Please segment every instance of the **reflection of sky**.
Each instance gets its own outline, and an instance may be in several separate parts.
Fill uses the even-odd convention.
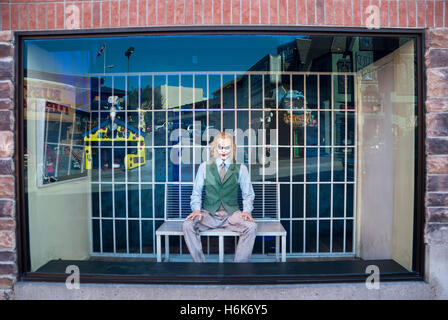
[[[77,39],[27,40],[25,48],[25,68],[54,73],[59,73],[85,75],[91,73],[104,73],[104,55],[97,57],[98,52],[104,43],[106,43],[106,65],[114,65],[114,68],[107,69],[106,73],[124,73],[128,71],[128,60],[124,53],[131,45],[135,49],[130,59],[130,72],[171,72],[194,71],[246,71],[253,65],[267,54],[277,54],[277,46],[293,41],[298,36],[240,35],[177,35],[173,36],[120,37]]]

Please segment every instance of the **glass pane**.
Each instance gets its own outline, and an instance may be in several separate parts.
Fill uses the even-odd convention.
[[[139,253],[140,251],[140,234],[139,221],[128,221],[128,228],[129,248],[129,253]]]
[[[304,251],[303,250],[303,226],[304,222],[302,221],[292,221],[292,248],[292,252],[296,252],[295,253]]]
[[[250,140],[251,145],[263,145],[263,112],[261,111],[251,111],[250,114],[251,118],[250,120],[250,124],[251,130],[247,134],[248,139],[250,136],[251,142]]]
[[[292,150],[292,181],[295,182],[303,182],[304,180],[304,148],[293,147]]]
[[[316,238],[317,240],[317,221],[312,220],[308,220],[307,222],[306,220],[306,245],[305,249],[307,253],[312,253],[317,251]]]
[[[127,187],[128,199],[127,197],[128,217],[137,218],[140,216],[140,212],[139,208],[142,206],[140,206],[139,191],[139,185],[137,184],[129,184]],[[145,198],[142,199],[146,200]]]
[[[113,191],[114,199],[114,208],[115,217],[124,218],[126,218],[127,214],[126,209],[126,185],[124,184],[114,184],[114,193]]]
[[[154,238],[154,226],[153,228],[154,221],[152,220],[143,220],[142,223],[142,249],[143,253],[153,253],[154,251],[153,244],[154,246],[153,236]],[[157,227],[161,225],[159,223],[159,225]]]
[[[332,90],[331,83],[331,75],[321,74],[323,75],[319,75],[319,106],[320,109],[329,109],[332,107],[331,102],[331,96],[332,98],[331,91]]]
[[[114,232],[114,221],[112,220],[101,220],[102,224],[102,238],[103,252],[107,252],[111,253],[114,252],[114,240],[113,236]]]
[[[222,101],[221,103],[222,93],[222,80],[221,75],[209,75],[208,78],[208,86],[209,108],[212,109],[221,109]]]
[[[317,190],[318,185],[316,184],[310,184],[306,185],[306,217],[316,217],[317,215]]]
[[[278,122],[279,133],[278,131],[279,137],[279,145],[290,145],[291,143],[292,129],[292,122],[294,121],[291,112],[285,111],[279,111],[278,114],[279,120],[278,118],[279,124]]]
[[[158,169],[154,171],[155,175],[155,181],[158,182],[165,182],[166,180],[166,157],[167,149],[165,148],[156,148],[154,149],[155,161],[155,168],[157,168]]]
[[[126,95],[127,101],[126,99],[127,105],[127,110],[137,110],[139,107],[139,102],[140,98],[139,93],[139,77],[137,76],[128,76],[127,78],[126,76],[127,82],[127,97]]]
[[[245,77],[247,78],[251,78],[249,79],[250,83],[250,88],[251,108],[254,109],[261,109],[263,106],[263,75],[253,74]],[[242,107],[241,103],[238,107]]]
[[[319,223],[319,252],[330,252],[330,221],[328,220],[320,220]]]
[[[237,73],[236,77],[237,93],[237,108],[240,109],[245,109],[249,108],[249,79],[248,75],[238,75]]]
[[[154,145],[157,146],[163,146],[167,145],[167,137],[167,124],[167,113],[165,112],[154,112],[154,127],[153,131],[154,137]]]
[[[290,218],[290,185],[286,184],[280,184],[280,215],[281,219],[285,219]]]
[[[278,148],[272,147],[266,147],[264,152],[265,158],[265,181],[269,181],[273,182],[277,181],[277,169],[279,156],[278,155]]]
[[[319,187],[319,217],[330,217],[331,213],[331,184],[320,184]]]
[[[140,99],[141,103],[140,108],[143,110],[149,110],[153,109],[153,104],[154,106],[153,100],[153,96],[154,92],[153,87],[153,76],[141,76],[140,85]]]
[[[222,77],[223,85],[222,89],[223,101],[223,108],[228,109],[234,109],[235,107],[235,94],[237,90],[235,86],[236,81],[235,76],[236,75],[232,75],[224,74]]]
[[[292,187],[292,217],[295,218],[301,218],[303,217],[304,205],[304,185],[300,184],[293,184]]]
[[[167,128],[168,132],[168,144],[171,145],[176,145],[180,144],[181,134],[179,130],[180,126],[180,114],[179,112],[175,112],[169,111],[168,114],[168,120],[166,128]]]
[[[138,187],[140,188],[141,208],[141,216],[145,218],[152,218],[153,216],[153,192],[154,186],[151,184],[142,184]]]
[[[207,75],[197,74],[195,75],[194,76],[194,81],[195,93],[197,93],[197,99],[195,94],[195,101],[194,105],[196,109],[205,109],[207,108],[208,98],[208,86]]]
[[[155,77],[154,75],[154,109],[167,109],[168,103],[168,94],[167,77],[165,76],[160,76],[156,75]]]
[[[31,270],[36,271],[51,260],[97,259],[96,253],[106,253],[118,262],[130,258],[156,258],[155,233],[165,220],[166,183],[179,185],[184,201],[189,201],[191,187],[200,164],[210,158],[210,142],[223,129],[234,134],[237,145],[236,161],[248,165],[251,182],[265,188],[279,189],[280,204],[265,203],[280,208],[280,218],[288,233],[287,248],[292,257],[313,256],[322,261],[344,252],[352,258],[365,257],[367,247],[377,256],[392,260],[411,271],[414,264],[414,203],[416,178],[415,161],[421,139],[416,134],[418,73],[416,38],[390,35],[386,37],[305,34],[163,34],[104,37],[92,34],[82,37],[43,37],[24,41],[23,60],[19,62],[24,104],[24,127],[25,147],[18,155],[25,165],[25,208],[30,219],[28,229],[30,243],[40,243],[39,250],[30,252]],[[255,263],[274,259],[275,237],[257,237],[253,252],[264,256],[256,256]],[[186,261],[188,252],[183,239],[177,235],[171,241],[171,251]],[[206,252],[218,253],[218,239],[202,239]],[[226,254],[234,253],[236,241],[234,237],[225,239]],[[395,244],[404,250],[400,257],[391,251]],[[364,231],[384,225],[391,227],[374,232]],[[355,218],[361,234],[355,234]],[[263,203],[256,200],[256,206],[262,209]]]
[[[227,132],[233,135],[235,131],[235,112],[233,111],[223,111],[223,131]]]
[[[307,75],[306,78],[306,108],[309,109],[316,109],[317,107],[317,75]]]
[[[289,182],[291,177],[291,160],[290,156],[291,150],[290,148],[283,148],[281,147],[277,150],[279,150],[278,172],[278,180],[284,182]]]
[[[249,143],[249,137],[251,134],[253,135],[252,140],[256,139],[256,137],[255,133],[251,130],[249,132],[249,112],[247,111],[237,111],[237,127],[235,141],[238,146],[248,145]]]

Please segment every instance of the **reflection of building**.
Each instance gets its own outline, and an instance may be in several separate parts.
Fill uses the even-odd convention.
[[[91,86],[89,77],[64,74],[51,73],[33,70],[27,70],[24,80],[24,87],[25,91],[24,98],[27,98],[27,102],[29,105],[31,98],[42,98],[54,102],[69,105],[84,110],[89,110],[90,104],[90,88]]]
[[[156,109],[168,109],[190,104],[194,102],[198,102],[203,100],[204,93],[202,88],[195,88],[179,86],[172,86],[162,85],[154,89],[154,103]]]

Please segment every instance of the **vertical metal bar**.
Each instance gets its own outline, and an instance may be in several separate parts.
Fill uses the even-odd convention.
[[[210,139],[209,124],[210,110],[209,112],[210,104],[210,87],[209,83],[210,77],[208,73],[207,74],[207,99],[206,118],[206,130],[207,144],[208,146]],[[207,253],[210,254],[210,238],[211,237],[207,236]],[[209,159],[210,155],[211,154],[207,153],[207,162]]]
[[[183,136],[180,133],[179,137],[179,141],[178,166],[179,184],[180,182],[179,191],[179,199],[180,197],[179,206],[180,204],[179,212],[179,216],[181,219],[182,215],[182,202],[181,191],[182,183],[181,185],[182,178],[181,174],[182,160],[182,152],[183,148],[182,139]],[[178,79],[179,90],[178,93],[178,105],[179,103],[178,111],[179,109],[178,116],[178,129],[181,130],[181,120],[182,92],[181,88],[182,89],[181,75],[179,72]],[[182,252],[182,236],[178,236],[179,242],[179,248],[181,254]]]
[[[344,150],[344,168],[345,166],[344,175],[344,218],[343,249],[344,254],[346,251],[346,224],[347,196],[347,150],[348,152],[347,145],[347,129],[348,125],[347,112],[347,97],[348,93],[347,88],[347,74],[344,75],[345,95],[345,124],[344,131],[345,129],[344,142],[345,147]]]
[[[249,177],[251,177],[252,167],[252,156],[251,158],[252,150],[252,116],[252,111],[251,104],[249,104],[248,109],[248,123],[249,121],[248,128],[248,133],[249,131],[248,140],[248,169]],[[244,153],[244,146],[243,148],[243,155]]]
[[[318,107],[317,116],[318,114],[317,129],[318,140],[317,147],[317,186],[316,184],[317,192],[317,198],[316,211],[317,209],[316,215],[317,219],[316,242],[316,253],[319,253],[319,241],[320,233],[319,235],[320,222],[319,217],[320,219],[320,213],[319,215],[320,207],[320,154],[321,150],[320,139],[320,125],[321,127],[320,118],[320,75],[318,72],[317,77],[317,109]]]
[[[196,91],[195,82],[195,75],[193,72],[192,76],[193,96],[193,106],[192,115],[193,135],[192,134],[193,141],[193,145],[192,152],[193,150],[192,159],[192,172],[193,182],[195,181],[196,173],[195,167],[196,163],[196,156],[195,158],[196,152],[196,144],[195,137],[197,128],[196,127],[196,122],[195,103],[195,89]]]
[[[165,148],[165,186],[167,185],[169,181],[168,176],[169,176],[168,167],[168,147],[169,143],[168,134],[168,127],[169,129],[168,120],[169,99],[168,82],[168,74],[166,74],[165,77],[165,115],[166,119],[165,126],[166,124],[165,137],[165,144],[164,142]],[[166,253],[167,257],[169,253],[169,247],[167,252]],[[165,205],[165,209],[167,205],[167,203],[166,202]],[[165,240],[165,246],[167,245]]]
[[[155,149],[155,124],[155,120],[154,120],[156,112],[155,111],[154,89],[155,81],[155,77],[153,74],[151,79],[152,83],[152,98],[151,96],[152,102],[152,134],[151,132],[152,140],[151,154],[152,160],[152,179],[151,183],[152,189],[152,205],[153,203],[152,210],[153,208],[152,217],[152,221],[153,227],[152,225],[153,235],[152,233],[153,239],[153,253],[155,249],[156,249],[154,245],[155,241],[154,242],[155,233],[154,231],[155,229],[155,185],[156,187],[155,180]],[[161,252],[161,249],[157,252]],[[140,195],[141,193],[141,188],[140,190]],[[160,242],[160,238],[158,238],[159,240]]]
[[[279,118],[278,120],[279,113],[278,94],[278,90],[279,90],[278,86],[279,78],[279,74],[277,71],[276,76],[276,99],[275,97],[276,105],[276,123],[277,133],[279,129]],[[278,175],[279,167],[279,134],[276,134],[276,180],[277,186],[279,183],[279,173]]]
[[[292,99],[293,81],[292,74],[291,72],[289,76],[290,82],[289,92],[290,94],[290,107],[289,111],[290,115],[290,149],[290,176],[289,183],[290,199],[289,221],[291,233],[292,235],[293,229],[292,222],[292,217],[293,205],[292,201],[293,195],[293,168],[293,154],[295,146],[293,140],[293,103]],[[292,243],[292,236],[289,237],[290,245],[290,253],[292,253],[293,244]]]
[[[169,235],[165,235],[165,261],[169,261],[170,250],[169,243]]]
[[[353,103],[354,101],[354,124],[355,128],[354,141],[353,146],[354,144],[354,169],[353,200],[353,228],[352,252],[355,253],[356,245],[356,232],[357,224],[356,226],[357,216],[357,165],[358,137],[358,111],[357,98],[358,100],[357,93],[358,85],[354,75],[352,75],[354,79],[353,80],[354,86],[353,90],[354,94]]]
[[[219,235],[219,261],[221,264],[224,260],[224,246],[223,242],[224,238],[222,235]]]
[[[207,74],[207,100],[206,117],[206,130],[207,144],[208,144],[210,140],[209,123],[209,112],[210,104],[209,106],[210,100],[210,95],[209,78],[209,74]],[[207,156],[207,161],[209,158],[209,156]]]
[[[220,122],[220,130],[222,133],[223,129],[223,95],[224,91],[223,84],[223,73],[221,73],[220,76],[220,93],[221,95],[220,100],[221,104],[220,107],[220,115],[221,113]]]
[[[48,141],[48,137],[49,125],[50,117],[49,113],[46,112],[46,104],[45,102],[44,109],[44,128],[45,126],[44,143],[45,143],[43,161],[45,165],[43,166],[41,174],[44,175],[46,172],[46,168]],[[37,104],[38,102],[36,101],[35,103]],[[41,177],[42,179],[45,177]]]
[[[71,173],[71,168],[73,148],[73,140],[74,130],[76,122],[76,109],[74,109],[74,112],[72,124],[72,130],[70,140],[70,152],[68,166],[68,175],[72,174]]]
[[[265,73],[263,73],[262,76],[262,84],[261,82],[262,90],[262,115],[263,119],[262,126],[263,131],[262,138],[262,157],[259,157],[263,160],[262,167],[262,176],[263,174],[262,180],[263,184],[265,182],[265,178],[266,158],[266,127],[265,123],[266,117],[265,94]],[[251,107],[250,105],[249,108]]]
[[[330,187],[331,188],[330,195],[330,253],[334,252],[333,251],[333,199],[334,193],[333,195],[334,189],[334,149],[334,129],[335,131],[334,122],[334,78],[332,73],[331,78],[331,146],[330,150],[331,154],[331,169],[330,176],[331,174]]]
[[[157,248],[156,250],[157,254],[157,262],[162,262],[161,255],[162,255],[161,250],[161,236],[159,235],[157,235],[157,244],[156,242]]]
[[[304,174],[303,197],[304,200],[303,203],[303,253],[307,252],[306,251],[306,199],[307,177],[307,121],[307,93],[306,82],[307,78],[306,74],[303,75],[304,79],[304,162],[303,160],[304,166]]]
[[[103,239],[102,230],[102,176],[102,161],[101,156],[102,152],[101,147],[101,141],[102,140],[98,139],[98,170],[98,180],[99,204],[99,218],[100,240],[100,252],[103,253],[103,244],[102,237]],[[99,94],[98,117],[98,128],[101,122],[101,79],[99,79]],[[93,166],[93,151],[90,152],[92,152],[91,157],[92,155],[92,168]],[[104,76],[104,82],[106,82],[106,78]]]
[[[279,251],[280,241],[279,236],[275,236],[275,248],[276,260],[278,263],[279,259],[279,255],[280,249]]]
[[[282,236],[282,262],[286,262],[286,236]]]
[[[142,253],[142,210],[141,191],[140,193],[142,180],[141,177],[141,165],[139,165],[139,176],[137,188],[138,188],[139,204],[139,220],[138,218],[139,226],[139,251],[141,255]],[[142,116],[141,109],[141,75],[139,75],[138,78],[138,119],[140,125]],[[146,160],[146,144],[144,144],[145,148],[143,150]],[[140,137],[141,135],[141,129],[139,124],[139,135]],[[140,164],[140,160],[139,158],[139,162]],[[144,118],[144,113],[143,116]]]
[[[59,127],[57,144],[58,146],[58,150],[56,154],[56,163],[55,174],[55,178],[59,176],[58,174],[59,164],[59,155],[61,151],[61,139],[62,121],[62,112],[61,110],[60,116]],[[46,110],[46,106],[45,104],[45,108]],[[46,159],[45,160],[46,162]]]
[[[125,162],[125,186],[126,216],[126,252],[129,253],[129,222],[128,217],[129,219],[128,210],[128,174],[127,165]],[[128,84],[129,78],[128,73],[125,77],[126,82],[125,83],[125,93],[126,97],[125,102],[125,130],[128,130],[128,111],[129,89]],[[125,160],[129,150],[128,141],[126,141],[125,146]]]
[[[113,253],[116,254],[116,239],[115,212],[115,189],[114,168],[114,143],[113,130],[113,126],[111,123],[112,130],[111,134],[112,138],[112,147],[111,151],[112,157],[111,161],[112,171],[112,199],[113,219]],[[114,84],[115,86],[114,80],[114,76],[112,76],[112,96],[114,96]]]

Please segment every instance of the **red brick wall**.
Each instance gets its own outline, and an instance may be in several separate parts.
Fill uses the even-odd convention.
[[[427,182],[426,205],[426,218],[427,220],[425,238],[427,244],[448,244],[448,29],[428,29],[426,36],[426,52],[425,59],[427,71],[426,108],[426,126]]]
[[[171,25],[303,25],[350,26],[361,27],[366,26],[368,14],[366,12],[368,5],[378,6],[380,27],[400,27],[419,28],[448,27],[448,4],[446,0],[301,0],[101,0],[67,1],[41,0],[4,0],[0,7],[0,30],[35,30],[68,29],[73,28],[73,23],[66,21],[71,16],[77,16],[75,27],[86,28],[133,27],[142,26]],[[79,15],[73,13],[73,5],[78,8]]]
[[[370,4],[378,6],[378,20],[380,28],[428,28],[425,60],[427,68],[427,158],[426,228],[425,239],[427,244],[448,244],[448,55],[448,1],[434,0],[258,0],[89,0],[82,1],[25,0],[0,0],[0,299],[12,297],[12,289],[17,272],[15,201],[15,171],[13,158],[17,149],[14,143],[14,79],[13,34],[9,30],[37,30],[101,28],[184,25],[287,25],[367,27],[369,14],[365,11]]]
[[[12,32],[8,31],[0,31],[0,300],[11,297],[12,293],[11,288],[16,278],[17,268],[16,239],[15,198],[15,171],[13,158],[15,149],[14,142],[14,99],[14,69]]]

